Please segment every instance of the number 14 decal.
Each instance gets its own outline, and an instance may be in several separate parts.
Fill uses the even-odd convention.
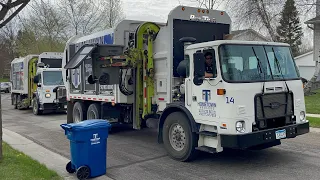
[[[226,102],[227,104],[232,103],[234,104],[234,98],[232,97],[226,97]]]

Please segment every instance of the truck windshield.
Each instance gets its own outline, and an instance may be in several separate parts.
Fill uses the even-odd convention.
[[[220,57],[220,62],[222,70],[222,75],[225,81],[232,82],[250,82],[257,81],[255,82],[278,80],[283,80],[298,79],[300,75],[299,74],[296,66],[292,57],[291,52],[289,47],[282,46],[260,45],[221,45],[219,49]]]
[[[43,74],[43,84],[46,85],[63,85],[63,83],[62,72],[60,71],[44,71]]]

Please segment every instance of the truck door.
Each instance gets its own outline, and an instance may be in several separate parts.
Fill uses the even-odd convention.
[[[190,105],[191,111],[194,118],[197,122],[202,121],[214,121],[217,116],[217,103],[218,99],[217,90],[221,85],[219,82],[221,77],[217,75],[217,64],[216,59],[217,59],[215,51],[212,49],[209,54],[205,53],[197,53],[198,55],[203,56],[204,60],[200,62],[194,61],[195,56],[193,54],[193,61],[189,64],[201,63],[204,67],[203,69],[207,75],[212,74],[213,76],[209,78],[202,77],[202,83],[198,83],[194,80],[196,71],[195,73],[194,68],[190,68],[192,76],[189,79],[186,91],[187,91],[188,95],[187,101]],[[211,62],[211,64],[207,66],[205,64]]]

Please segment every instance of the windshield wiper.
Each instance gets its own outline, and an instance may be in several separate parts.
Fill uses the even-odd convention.
[[[260,71],[260,73],[264,73],[262,71],[262,68],[260,60],[256,54],[255,49],[254,51],[254,47],[252,47],[253,52],[258,62],[258,67]],[[259,74],[260,76],[261,78],[261,74]]]
[[[280,65],[279,61],[275,55],[275,52],[273,46],[272,49],[274,55],[274,59],[275,61],[279,72],[282,77],[282,81],[283,79],[287,88],[288,93],[289,92],[289,88],[283,75]]]
[[[263,73],[263,80],[264,80],[263,82],[262,93],[264,95],[265,81],[265,73],[264,74],[262,71],[261,61],[260,60],[256,54],[255,49],[254,51],[254,47],[252,47],[253,52],[258,62],[258,66],[260,70],[260,71],[259,75],[261,79],[261,74]]]

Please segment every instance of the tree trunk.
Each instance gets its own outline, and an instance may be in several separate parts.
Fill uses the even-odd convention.
[[[304,91],[305,95],[309,95],[311,94],[313,90],[318,89],[320,88],[320,82],[318,81],[317,81],[319,73],[320,73],[319,53],[320,49],[317,49],[320,47],[316,45],[319,44],[315,41],[319,41],[320,29],[320,25],[316,24],[314,24],[314,48],[313,53],[315,54],[314,57],[316,62],[315,63],[315,71],[313,76],[304,89]],[[317,0],[316,3],[316,17],[320,16],[320,0]]]
[[[0,93],[0,159],[1,161],[3,157],[2,148],[2,105],[1,100],[2,102],[1,97],[1,91]]]

